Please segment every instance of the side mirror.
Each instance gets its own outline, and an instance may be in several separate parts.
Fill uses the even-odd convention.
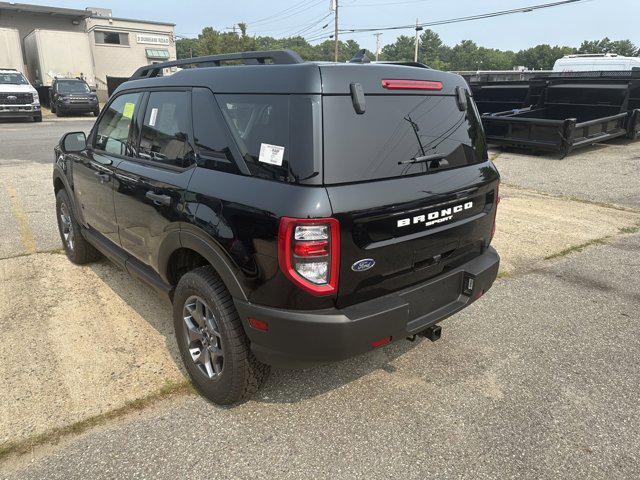
[[[63,136],[61,142],[61,146],[64,153],[77,153],[87,149],[86,136],[84,132],[71,132],[73,133],[68,133]]]

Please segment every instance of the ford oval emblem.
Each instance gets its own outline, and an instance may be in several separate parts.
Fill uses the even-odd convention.
[[[351,266],[351,269],[356,272],[362,272],[371,269],[375,264],[375,260],[369,258],[367,259],[363,259],[356,262]]]

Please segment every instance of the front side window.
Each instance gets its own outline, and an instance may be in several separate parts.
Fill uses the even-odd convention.
[[[112,101],[106,109],[97,127],[94,148],[112,154],[132,156],[134,150],[129,139],[136,136],[131,135],[135,117],[140,106],[141,101],[143,97],[143,93],[131,93],[121,95]]]
[[[179,167],[186,167],[193,161],[194,153],[189,141],[190,123],[190,92],[177,92],[152,92],[149,97],[142,128],[139,152],[141,158]]]

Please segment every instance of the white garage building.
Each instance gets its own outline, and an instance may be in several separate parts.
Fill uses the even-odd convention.
[[[127,78],[140,66],[153,63],[175,59],[176,52],[173,23],[115,17],[110,9],[89,7],[84,10],[4,2],[0,2],[0,27],[18,30],[22,43],[22,53],[25,66],[29,64],[25,55],[24,39],[35,30],[66,32],[80,32],[84,34],[90,46],[88,50],[78,47],[78,56],[90,54],[91,59],[79,58],[79,64],[84,65],[88,62],[92,62],[95,75],[95,86],[102,97],[106,97],[108,88]],[[38,82],[46,86],[49,80],[45,78],[38,78],[27,68],[26,72],[31,81]],[[55,58],[56,45],[46,45],[51,53],[50,57]],[[79,38],[74,35],[69,38]]]

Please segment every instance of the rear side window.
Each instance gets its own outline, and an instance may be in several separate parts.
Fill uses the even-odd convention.
[[[179,167],[188,166],[193,160],[193,150],[189,142],[190,123],[190,92],[171,91],[173,92],[151,92],[145,113],[141,134],[139,150],[139,157],[145,159]]]
[[[405,163],[413,158],[431,155],[442,154],[446,161],[436,171],[465,166],[485,161],[487,157],[484,135],[476,108],[471,108],[472,100],[468,97],[470,107],[461,112],[454,96],[396,95],[367,95],[366,100],[366,112],[359,116],[354,110],[351,96],[327,96],[323,97],[324,119],[324,179],[327,184],[345,183],[398,177],[423,173],[427,173],[428,165],[424,163]]]
[[[109,105],[101,118],[97,127],[94,148],[112,154],[133,156],[133,149],[130,141],[132,126],[140,106],[143,95],[142,93],[132,93],[121,95],[114,99]]]
[[[312,95],[261,95],[240,94],[236,95],[217,95],[216,97],[224,118],[245,162],[253,175],[273,180],[295,183],[319,183],[321,179],[319,173],[321,161],[321,120],[320,97]]]

